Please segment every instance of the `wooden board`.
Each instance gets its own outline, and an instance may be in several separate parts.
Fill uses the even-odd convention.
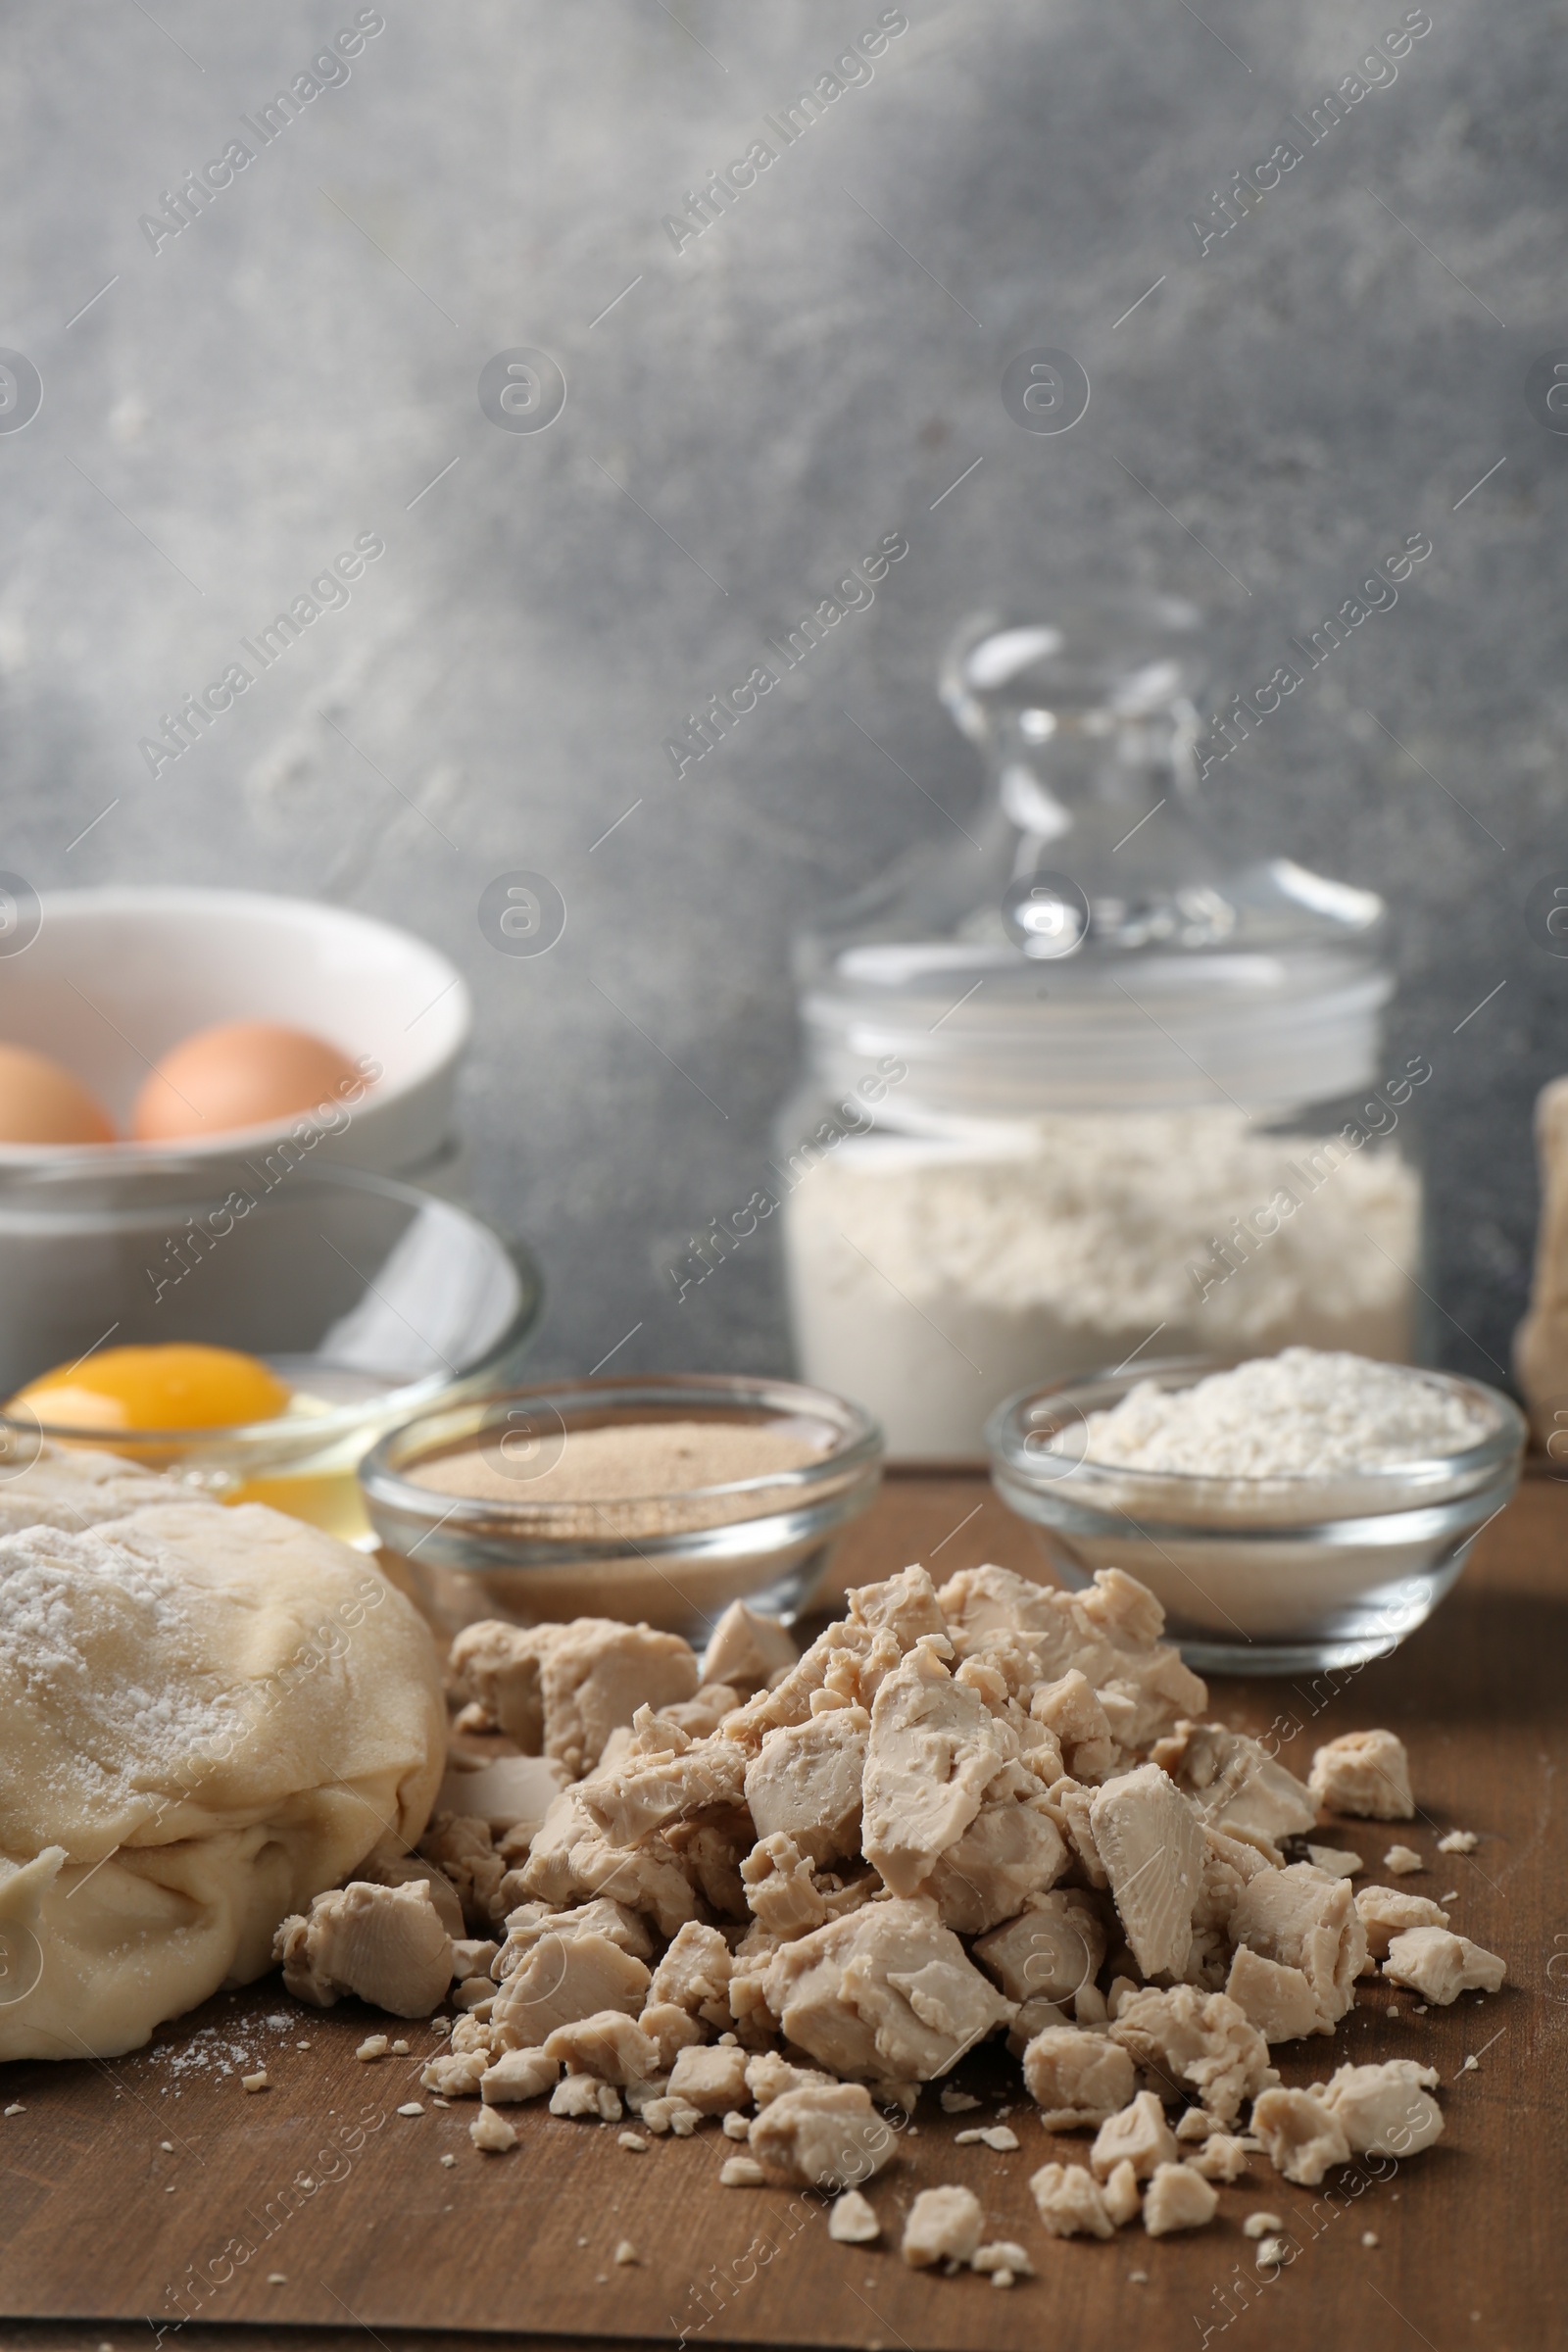
[[[366,2066],[352,2055],[363,2033],[387,2023],[350,2005],[326,2015],[295,2009],[273,1980],[163,2031],[149,2050],[113,2063],[0,2069],[0,2320],[89,2324],[0,2328],[4,2345],[130,2347],[186,2315],[183,2345],[211,2344],[237,2323],[314,2352],[400,2329],[430,2330],[430,2352],[453,2352],[462,2329],[589,2347],[633,2340],[927,2349],[1245,2343],[1279,2351],[1534,2351],[1568,2337],[1568,2293],[1561,2257],[1568,2036],[1568,1899],[1562,1792],[1568,1492],[1530,1480],[1444,1609],[1392,1659],[1310,1686],[1217,1684],[1214,1711],[1258,1733],[1276,1726],[1285,1758],[1302,1772],[1318,1740],[1356,1725],[1389,1723],[1409,1742],[1422,1815],[1414,1829],[1347,1824],[1343,1838],[1376,1867],[1394,1835],[1409,1838],[1435,1866],[1408,1886],[1437,1895],[1455,1887],[1454,1925],[1508,1956],[1511,1983],[1498,1997],[1392,2021],[1382,1992],[1364,1999],[1333,2042],[1280,2055],[1287,2081],[1316,2079],[1344,2060],[1408,2053],[1441,2068],[1448,2132],[1440,2146],[1398,2168],[1373,2162],[1316,2194],[1288,2186],[1257,2157],[1250,2181],[1223,2191],[1220,2222],[1193,2237],[1150,2241],[1136,2226],[1111,2243],[1048,2241],[1033,2214],[1026,2181],[1054,2149],[1025,2101],[1014,2103],[1017,2153],[952,2144],[962,2124],[989,2120],[1007,2074],[989,2053],[967,2060],[958,2080],[986,2100],[979,2117],[943,2118],[929,2095],[872,2197],[893,2236],[917,2187],[960,2180],[982,2196],[992,2233],[1024,2241],[1039,2275],[1011,2290],[905,2271],[894,2250],[836,2245],[813,2197],[716,2184],[727,2144],[715,2131],[622,2152],[613,2130],[517,2110],[519,2149],[482,2158],[468,2142],[471,2103],[435,2108],[416,2081],[429,2027],[409,2027],[410,2056]],[[975,1478],[893,1479],[840,1564],[852,1582],[922,1556],[943,1571],[989,1558],[1038,1570],[1033,1538]],[[1261,2206],[1283,2217],[1295,2250],[1289,2266],[1262,2282],[1240,2220]],[[1483,1833],[1474,1857],[1436,1856],[1436,1837],[1454,1824]],[[265,2056],[274,2088],[245,2095],[239,2066]]]

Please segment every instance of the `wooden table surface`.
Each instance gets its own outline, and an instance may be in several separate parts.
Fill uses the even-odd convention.
[[[1226,2342],[1278,2352],[1536,2352],[1566,2342],[1568,1912],[1562,1791],[1568,1617],[1568,1490],[1532,1477],[1437,1616],[1391,1659],[1314,1685],[1217,1683],[1213,1711],[1258,1733],[1283,1718],[1283,1757],[1303,1775],[1313,1744],[1340,1730],[1387,1723],[1407,1740],[1422,1816],[1415,1825],[1346,1827],[1373,1875],[1392,1836],[1409,1838],[1430,1863],[1413,1891],[1456,1890],[1453,1925],[1508,1958],[1505,1990],[1419,2018],[1366,1994],[1333,2042],[1277,2054],[1287,2081],[1313,2080],[1343,2061],[1406,2053],[1441,2069],[1446,2136],[1419,2158],[1334,2175],[1318,2193],[1291,2187],[1258,2156],[1206,2231],[1152,2242],[1136,2225],[1109,2243],[1048,2240],[1028,2198],[1027,2178],[1055,2149],[1017,2091],[1015,2154],[952,2144],[959,2127],[988,2119],[1010,2072],[995,2053],[974,2053],[956,2079],[986,2098],[983,2114],[945,2119],[929,2095],[872,2194],[894,2248],[837,2245],[813,2195],[717,2186],[728,2145],[712,2128],[631,2154],[610,2129],[518,2109],[519,2148],[496,2159],[470,2147],[471,2101],[436,2109],[417,2085],[429,2026],[407,2027],[411,2055],[368,2066],[352,2055],[362,2034],[388,2024],[351,2003],[323,2015],[286,2002],[276,1980],[214,2002],[122,2061],[0,2069],[0,2344],[86,2352],[172,2340],[194,2352],[241,2340],[324,2352],[404,2329],[398,2351],[457,2352],[477,2330],[578,2351],[634,2341],[1034,2352],[1044,2342],[1088,2352]],[[1038,1572],[1034,1539],[976,1477],[894,1477],[840,1561],[853,1583],[923,1557],[937,1573],[989,1559]],[[1011,2290],[906,2271],[895,2249],[903,2212],[918,2188],[953,2180],[975,2187],[994,2235],[1022,2239],[1038,2273]],[[1240,2222],[1261,2206],[1282,2216],[1295,2252],[1264,2284]],[[1482,1833],[1472,1857],[1436,1855],[1436,1838],[1452,1825]],[[275,2087],[247,2096],[237,2075],[264,2057]]]

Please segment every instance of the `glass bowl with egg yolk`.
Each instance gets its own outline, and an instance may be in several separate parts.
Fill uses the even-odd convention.
[[[355,1475],[366,1450],[390,1429],[432,1402],[488,1392],[517,1366],[540,1311],[541,1288],[529,1254],[453,1203],[367,1171],[254,1158],[242,1163],[165,1161],[127,1178],[64,1167],[0,1183],[0,1482],[27,1467],[41,1442],[112,1451],[227,1502],[263,1501],[369,1549],[374,1544]]]
[[[6,1402],[6,1416],[19,1424],[30,1418],[57,1443],[91,1443],[162,1468],[170,1465],[169,1444],[181,1447],[191,1434],[206,1431],[233,1434],[255,1425],[314,1418],[328,1409],[325,1401],[295,1390],[266,1363],[239,1350],[197,1343],[174,1342],[106,1348],[38,1376]],[[330,1479],[284,1478],[248,1478],[224,1492],[225,1501],[262,1500],[286,1509],[300,1502],[302,1487],[313,1489],[318,1506],[330,1502]],[[318,1517],[319,1508],[294,1515]]]
[[[9,1400],[5,1410],[16,1417],[29,1408],[39,1419],[84,1431],[121,1434],[148,1428],[225,1429],[277,1418],[295,1401],[290,1387],[263,1362],[240,1351],[197,1343],[174,1343],[108,1348],[37,1377]]]

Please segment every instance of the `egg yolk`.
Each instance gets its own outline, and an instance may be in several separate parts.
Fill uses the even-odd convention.
[[[17,1392],[4,1409],[13,1414],[27,1408],[46,1427],[111,1432],[231,1427],[272,1419],[285,1409],[292,1391],[262,1362],[237,1350],[191,1343],[108,1348],[75,1364],[54,1368]]]

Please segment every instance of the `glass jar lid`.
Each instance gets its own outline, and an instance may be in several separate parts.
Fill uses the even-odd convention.
[[[923,846],[798,944],[797,975],[813,1062],[835,1089],[889,1054],[908,1064],[902,1112],[960,1124],[1101,1106],[1177,1108],[1228,1102],[1251,1113],[1345,1094],[1374,1077],[1379,1016],[1394,984],[1380,957],[1385,910],[1377,895],[1317,876],[1283,857],[1236,863],[1211,837],[1195,803],[1196,700],[1202,682],[1199,613],[1178,599],[1148,595],[1075,605],[1049,622],[986,613],[961,628],[942,664],[941,697],[961,731],[983,749],[993,789],[977,834],[966,844]]]

